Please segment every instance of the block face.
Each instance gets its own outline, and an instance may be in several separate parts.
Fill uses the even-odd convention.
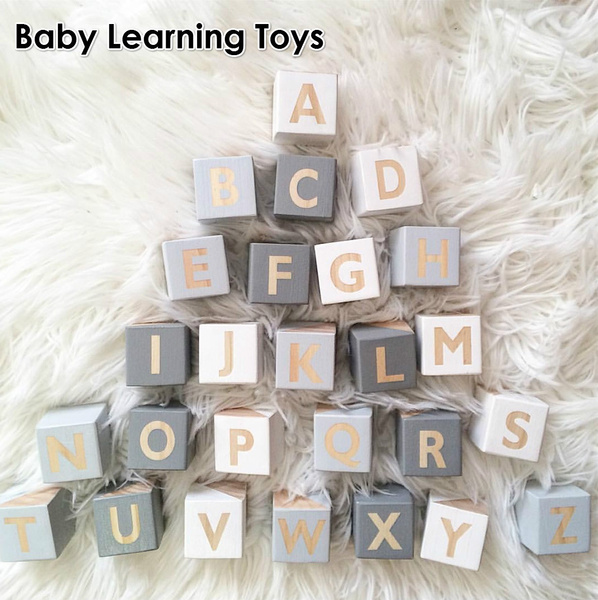
[[[230,285],[224,239],[222,235],[209,236],[167,241],[162,244],[163,255],[168,294],[170,299],[175,300],[198,298],[228,294],[230,290]]]
[[[331,221],[333,217],[336,182],[336,159],[326,157],[291,155],[279,155],[277,164],[274,206],[274,214],[277,218]]]
[[[110,461],[111,442],[110,429],[108,423],[108,410],[106,404],[90,404],[86,405],[59,408],[48,411],[35,427],[43,482],[48,483],[58,483],[97,478],[102,477]]]
[[[336,134],[337,102],[337,74],[278,71],[275,78],[273,94],[273,110],[272,129],[273,141],[277,143],[316,144],[325,144],[333,140]]]
[[[251,243],[249,247],[248,290],[248,298],[251,303],[286,304],[307,304],[309,299],[309,284],[311,257],[310,245],[301,244]]]
[[[408,476],[460,476],[462,471],[461,428],[461,418],[457,413],[443,410],[434,410],[420,413],[397,413],[397,457],[402,474]]]
[[[480,374],[482,370],[481,328],[479,315],[450,314],[434,315],[417,314],[415,326],[416,332],[418,366],[422,375],[430,376],[441,375],[465,375]]]
[[[315,245],[315,252],[321,301],[323,305],[375,298],[380,297],[380,290],[374,242],[372,238],[359,239]]]
[[[416,351],[415,334],[404,321],[353,325],[349,330],[349,341],[351,360],[351,370],[357,390],[361,392],[372,392],[404,389],[416,387]]]
[[[460,229],[455,227],[428,227],[404,226],[392,231],[389,237],[389,248],[391,256],[391,286],[413,286],[436,287],[455,286],[459,285],[460,251]]]
[[[280,389],[303,389],[332,391],[334,386],[336,325],[329,323],[297,323],[280,326],[276,334],[276,387]]]
[[[371,407],[365,407],[346,409],[336,409],[329,406],[320,404],[317,408],[314,417],[314,465],[317,470],[339,472],[369,472],[371,468],[371,458],[373,411]]]
[[[414,501],[412,496],[405,487],[395,484],[390,484],[382,487],[380,491],[374,492],[369,495],[362,493],[355,493],[353,503],[353,533],[356,557],[360,558],[383,559],[413,559],[414,533]]]
[[[182,323],[154,323],[133,325],[126,328],[126,376],[127,386],[141,386],[184,385],[190,377],[191,365],[190,340],[190,329]]]

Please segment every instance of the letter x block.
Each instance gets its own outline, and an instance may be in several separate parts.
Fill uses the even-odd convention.
[[[520,539],[525,546],[537,555],[579,553],[590,551],[591,525],[591,499],[588,493],[574,485],[554,486],[546,491],[538,482],[528,482],[522,496],[515,507]]]
[[[331,503],[323,493],[306,496],[297,496],[293,498],[285,491],[274,493],[273,502],[273,520],[272,551],[273,561],[278,562],[312,563],[329,561]]]

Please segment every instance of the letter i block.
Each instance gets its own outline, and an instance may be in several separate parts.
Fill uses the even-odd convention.
[[[517,503],[515,509],[521,543],[537,555],[579,553],[590,551],[591,525],[590,511],[591,507],[590,495],[575,485],[554,486],[545,491],[538,482],[528,482],[523,495]]]
[[[94,515],[99,557],[143,552],[158,549],[164,530],[161,496],[158,488],[141,482],[133,482],[116,489],[109,489],[96,495],[93,500]]]
[[[337,74],[278,71],[275,78],[273,94],[273,112],[272,129],[273,141],[277,143],[312,144],[326,144],[334,139],[336,132],[337,104]]]
[[[359,151],[352,157],[353,195],[353,204],[355,212],[359,216],[382,215],[396,212],[400,209],[421,205],[423,201],[422,191],[417,152],[414,146],[387,146],[382,148]]]
[[[462,469],[461,434],[461,419],[457,413],[443,410],[434,410],[425,412],[398,413],[397,420],[397,457],[402,474],[408,476],[460,476]]]
[[[369,472],[371,468],[371,457],[373,412],[371,407],[365,407],[346,409],[338,409],[327,405],[319,404],[314,415],[314,465],[316,470],[338,472]]]
[[[488,523],[487,508],[482,504],[476,504],[469,499],[447,499],[430,493],[421,550],[421,558],[443,563],[472,570],[478,571],[482,555]]]
[[[43,481],[47,483],[58,483],[97,478],[102,477],[110,461],[111,437],[108,421],[107,404],[90,404],[86,405],[59,408],[48,411],[36,425],[36,434]]]
[[[197,217],[199,221],[214,221],[228,218],[253,217],[257,216],[253,158],[249,156],[206,158],[193,160],[193,166],[195,186]]]
[[[482,405],[482,413],[473,417],[469,430],[469,435],[473,443],[481,450],[486,453],[537,462],[539,458],[549,408],[547,404],[536,398],[508,392],[498,393],[490,392],[478,387],[475,395]]]
[[[331,506],[329,501],[323,493],[306,496],[297,496],[293,498],[285,491],[274,493],[273,502],[273,528],[272,543],[273,561],[278,562],[310,563],[329,562],[330,530],[330,522]]]
[[[336,325],[331,323],[316,323],[300,322],[281,326],[278,330],[276,336],[276,387],[280,389],[303,389],[332,391],[334,387]]]
[[[57,487],[44,487],[33,492],[18,496],[0,504],[0,561],[7,562],[54,559],[59,557],[75,532],[75,518],[71,511],[72,494],[68,490]],[[10,490],[6,495],[11,495]]]
[[[421,374],[426,376],[447,375],[465,375],[480,374],[482,370],[481,328],[479,315],[452,314],[432,315],[417,314],[415,323],[418,364]]]
[[[194,484],[185,498],[185,531],[184,554],[185,558],[242,558],[245,532],[246,484],[229,481],[223,481],[206,485]]]

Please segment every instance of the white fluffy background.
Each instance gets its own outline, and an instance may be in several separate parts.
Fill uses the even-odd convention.
[[[340,323],[337,388],[330,401],[347,404],[354,396],[345,355],[347,326],[358,321],[413,317],[419,311],[481,310],[484,350],[482,384],[535,395],[550,404],[549,425],[538,465],[482,455],[464,438],[464,476],[459,478],[402,478],[393,459],[393,407],[451,407],[467,420],[476,407],[472,377],[420,378],[418,389],[366,398],[378,406],[374,472],[361,478],[312,471],[312,414],[318,394],[273,391],[273,344],[266,344],[267,375],[257,388],[202,388],[193,376],[182,395],[196,416],[198,455],[187,472],[162,475],[167,526],[161,548],[153,553],[98,559],[90,500],[102,481],[77,484],[77,534],[58,561],[0,566],[1,599],[279,599],[557,599],[598,598],[597,553],[536,558],[519,545],[511,506],[528,478],[577,484],[595,495],[598,491],[597,335],[598,127],[598,3],[425,1],[391,4],[126,1],[32,3],[6,0],[2,2],[0,73],[0,316],[0,482],[3,490],[15,485],[28,490],[41,483],[33,428],[47,408],[106,400],[110,405],[114,431],[114,459],[106,480],[125,478],[127,412],[138,403],[169,400],[175,390],[131,390],[124,386],[124,327],[144,319],[184,321],[196,332],[199,322],[261,320],[270,336],[282,319],[330,319]],[[247,557],[237,561],[197,561],[183,559],[183,499],[192,481],[222,478],[214,472],[211,417],[220,407],[277,404],[288,422],[284,466],[274,479],[249,477]],[[360,561],[353,558],[349,513],[352,488],[391,479],[405,484],[422,504],[429,488],[487,500],[492,513],[483,562],[477,573],[424,561]],[[379,300],[322,308],[315,286],[307,308],[248,306],[245,293],[247,243],[258,240],[320,242],[367,236],[376,238],[383,294]],[[215,52],[107,52],[105,31],[86,60],[74,52],[14,52],[14,22],[50,27],[60,19],[72,27],[192,27],[199,19],[209,27],[247,27],[249,48],[241,59]],[[416,145],[421,159],[426,198],[424,208],[380,219],[357,219],[351,211],[348,161],[352,147],[381,141]],[[278,68],[339,72],[338,136],[327,149],[280,147],[270,142],[271,86]],[[387,231],[401,224],[451,225],[463,228],[462,285],[452,289],[389,291]],[[285,486],[298,493],[327,487],[334,504],[331,562],[327,565],[286,565],[270,563],[271,491]],[[275,156],[282,151],[329,154],[339,159],[338,212],[334,224],[278,223],[271,217]],[[195,220],[191,160],[196,156],[251,154],[255,157],[260,217],[254,221],[203,228]],[[166,297],[160,246],[163,241],[207,232],[223,233],[227,239],[233,289],[229,297],[172,303]],[[288,52],[257,52],[252,22],[268,19],[275,27],[324,28],[327,47],[294,60]]]

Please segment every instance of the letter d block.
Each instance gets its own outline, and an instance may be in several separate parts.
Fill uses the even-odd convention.
[[[323,493],[306,496],[298,496],[293,498],[285,491],[274,493],[273,502],[273,522],[272,551],[273,561],[278,562],[310,563],[329,562],[330,530],[330,522],[331,506],[329,501]]]
[[[136,553],[155,550],[159,547],[164,529],[161,498],[159,489],[140,482],[125,484],[122,488],[108,490],[97,494],[93,500],[94,515],[99,557]]]
[[[55,487],[46,487],[11,499],[0,504],[0,561],[7,562],[53,559],[59,557],[75,532],[75,518],[71,511],[72,493],[66,489]]]
[[[537,555],[579,553],[590,551],[591,525],[590,512],[591,508],[590,495],[575,485],[554,486],[547,490],[543,489],[539,483],[531,481],[527,484],[523,495],[517,503],[515,509],[521,543]]]
[[[59,408],[48,411],[35,427],[43,481],[47,483],[58,483],[97,478],[101,478],[110,461],[111,441],[110,429],[108,423],[108,412],[106,404],[91,404],[87,405]]]

